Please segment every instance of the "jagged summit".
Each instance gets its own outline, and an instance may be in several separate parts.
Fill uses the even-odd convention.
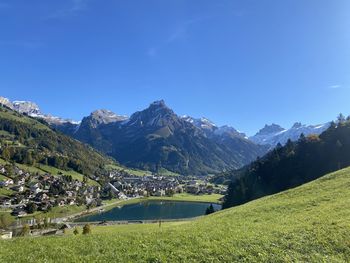
[[[114,122],[123,121],[129,118],[127,117],[129,116],[118,115],[115,113],[109,110],[103,109],[93,111],[90,115],[90,117],[95,120],[99,123],[102,124],[106,124]]]
[[[297,122],[293,124],[292,129],[297,129],[303,127],[302,123],[301,122]]]
[[[10,108],[13,109],[13,105],[8,98],[2,97],[0,97],[0,104]]]
[[[164,100],[160,100],[154,102],[149,105],[149,107],[141,111],[136,112],[132,114],[129,120],[124,123],[124,124],[136,126],[153,126],[160,127],[170,125],[178,122],[179,117],[165,104]]]
[[[226,125],[222,126],[218,126],[213,122],[207,118],[204,117],[200,118],[194,118],[190,116],[186,115],[185,115],[181,117],[181,119],[192,124],[203,131],[208,136],[232,136],[241,137],[246,139],[247,138],[246,134],[241,132],[237,130],[233,127]]]
[[[258,133],[254,136],[264,135],[268,134],[277,133],[281,132],[285,130],[284,128],[277,124],[272,123],[271,125],[265,124],[264,128],[260,129]]]
[[[288,139],[294,141],[298,140],[301,134],[303,134],[306,136],[312,134],[320,134],[328,128],[330,124],[328,123],[317,125],[305,125],[300,123],[296,121],[290,129],[285,129],[278,125],[277,124],[267,125],[262,129],[255,135],[249,138],[249,139],[258,144],[265,145],[269,145],[272,147],[276,146],[279,143],[283,145],[288,141]]]
[[[162,99],[163,100],[158,100],[151,103],[150,106],[151,107],[167,107],[167,106],[164,100]]]
[[[41,112],[39,107],[36,103],[28,101],[13,101],[13,109],[21,113],[24,113],[30,115],[30,116],[43,115]]]

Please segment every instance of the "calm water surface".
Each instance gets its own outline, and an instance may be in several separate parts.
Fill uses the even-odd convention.
[[[143,220],[175,219],[190,218],[204,215],[207,208],[210,204],[209,203],[189,202],[167,201],[144,201],[139,203],[127,205],[120,207],[116,207],[108,211],[97,214],[92,215],[83,217],[76,220],[78,222],[79,222],[110,221]],[[215,210],[221,210],[221,205],[213,204]]]

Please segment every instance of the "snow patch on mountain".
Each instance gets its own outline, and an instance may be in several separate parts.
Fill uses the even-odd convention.
[[[4,97],[0,97],[0,104],[10,108],[13,109],[13,106],[9,99],[8,99]]]
[[[67,119],[63,119],[59,117],[53,116],[49,114],[43,114],[40,109],[38,105],[36,103],[29,101],[15,101],[11,102],[8,98],[0,97],[0,104],[2,104],[20,113],[25,114],[26,114],[31,117],[44,119],[46,121],[51,124],[59,124],[70,123],[76,125],[78,125],[80,122],[75,121]]]
[[[100,110],[93,111],[90,116],[100,124],[107,124],[115,122],[124,121],[128,119],[128,116],[122,115],[118,115],[115,113],[109,110],[104,109],[100,109]]]
[[[13,109],[21,113],[24,113],[34,117],[34,116],[43,115],[40,110],[37,104],[29,101],[12,101]]]
[[[220,127],[214,132],[217,135],[221,136],[226,135],[237,136],[242,137],[246,139],[248,139],[248,138],[245,133],[243,133],[230,126],[225,125]]]
[[[194,118],[190,116],[186,115],[185,115],[180,118],[188,122],[201,129],[214,130],[218,128],[216,124],[208,119],[203,117],[201,118]]]
[[[279,143],[283,145],[289,140],[295,141],[299,139],[300,135],[303,134],[306,136],[313,134],[320,134],[327,129],[330,125],[330,123],[321,124],[317,125],[309,125],[301,124],[300,122],[296,122],[290,129],[285,129],[280,126],[276,124],[267,125],[262,129],[255,135],[249,138],[252,141],[258,144],[265,145],[271,145],[269,146],[274,147]]]

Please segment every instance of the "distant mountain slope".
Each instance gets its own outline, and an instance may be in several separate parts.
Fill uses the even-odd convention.
[[[249,141],[238,133],[234,135],[233,130],[228,130],[219,134],[214,133],[218,128],[211,130],[207,121],[207,126],[196,125],[187,118],[181,118],[165,105],[164,101],[158,101],[151,104],[147,109],[135,113],[129,118],[117,118],[112,121],[105,122],[100,115],[93,114],[83,119],[77,131],[72,135],[77,139],[87,143],[107,154],[112,156],[125,165],[153,171],[163,168],[175,172],[185,174],[205,174],[218,172],[227,169],[240,167],[265,153],[265,147],[259,146]]]
[[[90,147],[85,145],[78,141],[60,133],[54,131],[44,122],[24,115],[2,106],[0,106],[0,152],[3,159],[31,165],[38,163],[47,164],[64,170],[71,169],[89,176],[97,176],[104,173],[104,165],[116,163],[94,150]]]
[[[59,125],[60,126],[73,126],[75,129],[78,125],[80,123],[72,120],[65,119],[47,114],[42,113],[39,107],[36,103],[29,101],[15,101],[11,102],[8,98],[0,97],[0,105],[3,105],[9,108],[22,114],[25,114],[31,117],[40,118],[38,119],[43,119],[51,125],[55,126]]]
[[[6,240],[0,241],[1,252],[0,257],[0,262],[57,262],[57,256],[60,262],[350,262],[350,249],[349,242],[350,230],[349,226],[350,218],[350,169],[348,168],[325,176],[313,182],[304,185],[300,187],[254,201],[244,205],[225,210],[187,222],[176,222],[157,224],[137,224],[106,226],[92,226],[92,233],[88,235],[73,235],[72,230],[68,230],[66,235],[53,237],[17,238],[11,241]]]
[[[288,141],[286,145],[282,147],[278,147],[271,151],[265,156],[240,170],[231,172],[232,183],[230,184],[227,196],[225,198],[225,207],[235,206],[262,196],[272,194],[297,186],[315,179],[326,173],[337,170],[350,165],[350,121],[344,121],[337,124],[332,123],[330,127],[319,136],[315,135],[311,135],[308,137],[302,137],[296,142]]]
[[[267,125],[262,129],[255,135],[250,137],[249,139],[254,142],[261,145],[268,145],[272,148],[279,144],[285,145],[289,139],[293,141],[297,141],[302,133],[306,136],[312,134],[320,134],[324,131],[329,127],[330,123],[323,124],[317,125],[304,125],[300,123],[296,123],[289,129],[285,129],[278,125],[277,124]]]

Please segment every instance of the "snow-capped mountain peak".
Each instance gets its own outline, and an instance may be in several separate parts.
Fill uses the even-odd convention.
[[[64,119],[47,114],[42,113],[39,107],[36,103],[29,101],[15,101],[11,102],[8,98],[0,97],[0,104],[4,105],[20,113],[25,114],[32,117],[44,119],[46,121],[51,124],[59,124],[70,123],[76,125],[80,123],[72,120]]]
[[[102,124],[102,123],[105,124],[111,123],[113,122],[124,121],[129,118],[127,117],[129,116],[118,115],[113,112],[109,110],[104,109],[100,109],[93,112],[92,112],[90,116],[97,121]]]
[[[11,102],[8,98],[2,97],[0,97],[0,104],[10,108],[13,109],[13,106]]]
[[[312,134],[320,134],[324,131],[329,127],[330,123],[321,124],[317,125],[305,125],[297,121],[290,129],[284,129],[280,126],[276,124],[267,125],[262,129],[255,135],[249,138],[249,139],[258,144],[265,145],[269,145],[272,147],[276,146],[279,143],[283,145],[289,140],[295,141],[299,139],[300,135],[303,134],[306,136]]]
[[[220,127],[214,132],[217,135],[221,136],[227,134],[227,135],[243,137],[247,139],[248,139],[245,133],[243,133],[230,126],[225,125]]]
[[[304,125],[300,122],[297,122],[293,124],[292,129],[298,129],[304,126],[306,125]]]
[[[192,124],[198,128],[202,129],[206,129],[211,130],[217,129],[217,125],[215,123],[204,117],[200,118],[194,118],[190,116],[186,115],[182,116],[181,118],[184,120]]]
[[[204,117],[200,118],[194,118],[190,116],[186,115],[180,117],[187,122],[191,123],[192,124],[203,131],[208,137],[217,136],[221,137],[225,136],[234,137],[239,137],[243,138],[248,139],[248,138],[245,133],[243,133],[230,126],[226,125],[222,126],[218,126],[207,118]]]
[[[265,124],[264,128],[260,129],[256,135],[254,136],[266,135],[277,134],[286,130],[279,125],[273,123],[270,125]]]
[[[42,114],[39,107],[36,103],[28,101],[13,101],[12,104],[13,105],[13,109],[21,113],[24,113],[30,115],[30,116],[33,115],[37,116],[38,115],[42,115]]]

